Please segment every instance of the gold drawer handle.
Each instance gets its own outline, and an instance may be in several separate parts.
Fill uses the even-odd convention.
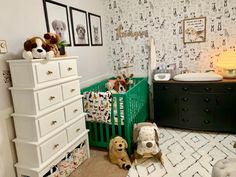
[[[50,96],[49,99],[51,101],[53,101],[55,98],[55,96]]]
[[[73,69],[70,67],[68,67],[67,70],[70,71]]]
[[[77,89],[71,89],[70,91],[71,93],[75,91]]]
[[[78,109],[76,109],[73,111],[74,113],[78,112]]]
[[[52,126],[56,124],[58,122],[54,120],[54,121],[51,122],[51,124]]]
[[[55,144],[53,147],[53,149],[55,149],[59,147],[59,144]]]
[[[47,71],[47,75],[50,75],[54,73],[51,71]]]
[[[76,132],[79,132],[80,130],[80,128],[76,129]]]

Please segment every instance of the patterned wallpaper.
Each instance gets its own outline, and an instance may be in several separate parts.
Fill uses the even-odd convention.
[[[103,35],[109,45],[109,51],[108,56],[111,62],[112,68],[115,73],[123,66],[125,61],[134,66],[130,68],[130,71],[135,74],[145,74],[147,71],[147,65],[149,57],[149,43],[150,37],[154,37],[156,44],[156,60],[157,66],[163,64],[172,64],[176,62],[177,72],[187,69],[191,71],[203,71],[211,69],[215,69],[215,64],[220,53],[227,50],[235,50],[236,46],[236,0],[151,0],[104,0],[105,12],[106,30]],[[185,44],[183,42],[183,19],[188,18],[200,17],[201,16],[206,17],[206,42]],[[116,29],[121,25],[123,26],[123,32],[129,33],[141,31],[147,34],[137,38],[128,36],[122,38],[118,38]]]

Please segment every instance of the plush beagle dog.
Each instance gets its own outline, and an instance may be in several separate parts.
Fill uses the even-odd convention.
[[[135,155],[135,159],[146,158],[153,157],[157,157],[163,165],[163,160],[161,151],[159,147],[159,130],[156,124],[155,123],[145,122],[141,122],[143,123],[134,124],[133,135],[133,139],[134,143],[137,143],[137,150]]]
[[[53,53],[50,49],[50,48],[42,38],[38,37],[32,37],[24,42],[24,49],[23,54],[22,54],[24,59],[30,60],[35,59],[45,59],[43,58],[49,59],[53,57]]]

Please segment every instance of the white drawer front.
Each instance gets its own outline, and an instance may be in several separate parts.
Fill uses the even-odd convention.
[[[39,84],[40,83],[53,80],[61,78],[60,77],[58,63],[59,62],[50,62],[52,63],[42,64],[36,65],[37,80]]]
[[[62,97],[61,88],[60,86],[56,86],[54,87],[48,88],[40,91],[38,92],[38,96],[39,110],[41,110],[45,108],[58,103],[62,101]]]
[[[68,61],[62,61],[59,63],[60,67],[61,77],[64,78],[62,77],[67,77],[79,74],[77,72],[77,64],[76,60],[70,60]]]
[[[82,99],[79,100],[70,104],[66,106],[65,107],[65,111],[66,121],[68,121],[75,117],[83,112]]]
[[[72,97],[80,94],[80,85],[79,80],[75,80],[77,81],[73,81],[62,85],[63,92],[63,96],[64,100],[65,100]]]
[[[67,140],[66,131],[64,131],[55,136],[51,139],[46,142],[40,146],[41,152],[42,162],[46,161],[49,158],[55,153],[61,149],[67,144]]]
[[[85,118],[84,117],[82,118],[69,127],[67,129],[68,140],[69,142],[73,140],[74,138],[78,136],[83,132],[86,130],[85,122]]]
[[[45,135],[58,127],[64,124],[65,122],[64,113],[63,108],[60,109],[55,111],[47,115],[40,119],[39,120],[39,125],[40,135],[41,137]]]

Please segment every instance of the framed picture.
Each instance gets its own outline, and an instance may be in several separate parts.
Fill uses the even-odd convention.
[[[194,43],[205,42],[206,40],[206,17],[200,17],[198,18],[184,19],[183,22],[183,32],[184,30],[183,37],[183,41],[185,44],[188,43]]]
[[[73,36],[73,40],[74,46],[89,46],[89,42],[87,22],[87,15],[86,11],[81,10],[71,7],[70,8],[70,13],[72,29]]]
[[[93,13],[88,13],[89,21],[90,33],[91,45],[94,46],[101,46],[103,45],[102,34],[101,17],[99,15],[91,14]]]
[[[68,15],[67,6],[63,4],[49,0],[43,0],[45,16],[46,21],[47,31],[50,32],[57,33],[60,37],[62,42],[64,40],[67,46],[71,46],[70,35],[69,23],[68,19]]]

